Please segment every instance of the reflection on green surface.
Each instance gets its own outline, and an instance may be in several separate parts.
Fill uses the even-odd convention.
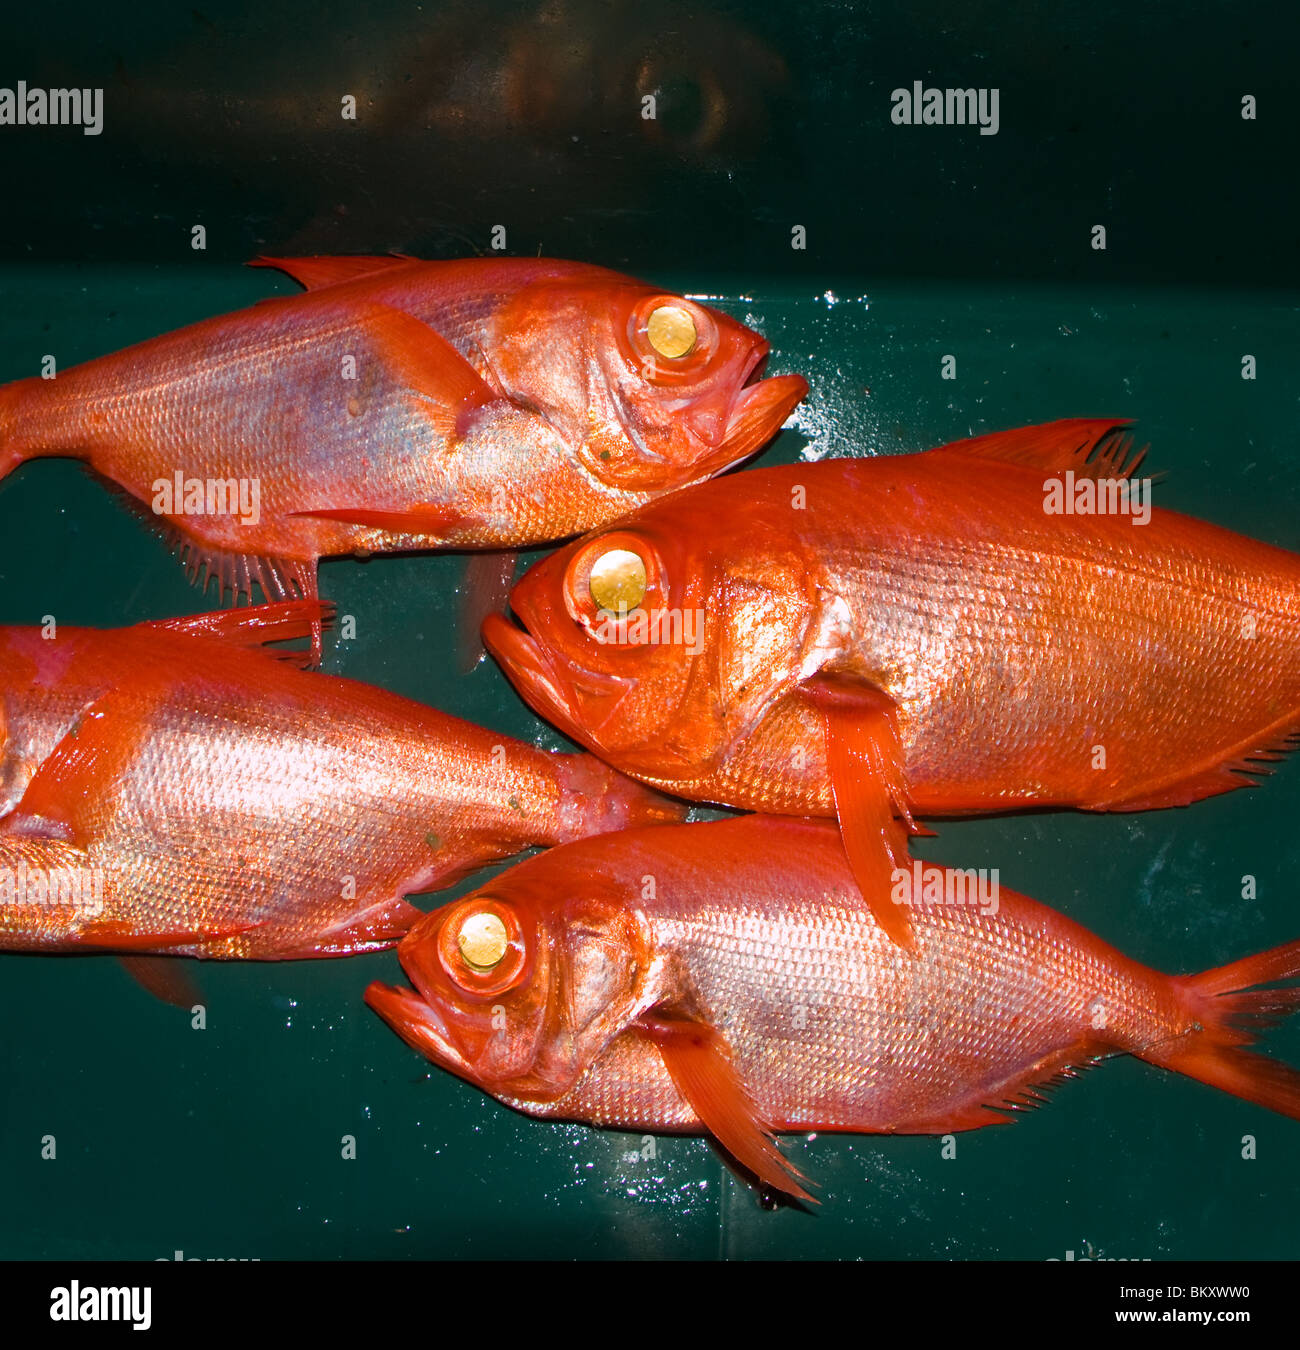
[[[0,1257],[393,1257],[482,1256],[1045,1257],[1300,1256],[1290,1200],[1300,1182],[1300,1125],[1133,1061],[1117,1060],[1058,1091],[1054,1104],[1009,1126],[960,1136],[951,1160],[935,1139],[824,1136],[787,1143],[796,1163],[821,1185],[818,1212],[765,1212],[702,1141],[635,1137],[530,1121],[512,1114],[409,1052],[360,1002],[370,979],[400,979],[393,955],[329,962],[201,967],[208,1030],[142,994],[110,959],[0,957],[0,1016],[9,1030],[0,1059]],[[833,288],[771,283],[759,275],[708,280],[719,305],[762,328],[774,343],[770,372],[803,371],[813,392],[764,462],[831,453],[893,453],[989,429],[1070,415],[1133,416],[1158,471],[1157,501],[1283,546],[1297,547],[1297,299],[1155,290],[924,288],[838,277]],[[1170,970],[1199,970],[1300,935],[1296,890],[1300,778],[1287,763],[1267,783],[1187,809],[1133,816],[1034,815],[947,825],[919,851],[952,864],[999,867],[1006,884],[1066,911],[1134,957]],[[205,607],[164,548],[75,464],[42,460],[0,483],[0,620],[111,626]],[[455,675],[456,556],[328,561],[321,590],[357,622],[354,641],[328,640],[325,666],[548,746],[562,739],[531,716],[492,664]],[[1,272],[0,380],[30,374],[47,351],[63,366],[293,286],[266,274],[194,265],[168,268],[29,268]],[[1274,1033],[1269,1047],[1300,1063],[1300,1028]],[[698,293],[700,278],[682,274],[657,280]],[[1257,356],[1259,378],[1241,380],[1242,354]],[[1258,899],[1240,900],[1243,875],[1258,878]],[[40,1160],[44,1135],[56,1136],[57,1161]],[[343,1160],[343,1135],[356,1136],[357,1160]],[[955,356],[957,379],[941,379],[942,357]],[[1242,1159],[1247,1134],[1259,1156]]]

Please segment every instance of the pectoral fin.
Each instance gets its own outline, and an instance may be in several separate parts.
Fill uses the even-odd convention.
[[[657,1046],[674,1085],[712,1134],[738,1163],[766,1184],[798,1199],[818,1203],[798,1182],[807,1179],[779,1152],[770,1130],[761,1119],[735,1067],[726,1041],[716,1029],[701,1022],[650,1014],[642,1019],[637,1028]]]
[[[23,833],[47,834],[84,848],[96,839],[100,815],[104,814],[148,729],[149,711],[164,692],[164,675],[160,672],[144,675],[132,690],[112,690],[87,706],[33,775],[11,818],[10,828]]]
[[[892,900],[895,870],[908,868],[908,835],[919,832],[910,814],[901,747],[896,724],[896,706],[890,696],[861,680],[821,673],[803,687],[823,713],[828,767],[843,844],[862,896],[885,932],[904,949],[916,949],[909,911]]]
[[[416,317],[386,305],[364,304],[359,320],[397,380],[409,387],[417,406],[445,442],[459,440],[473,416],[488,404],[504,402],[446,339]]]
[[[469,521],[469,517],[452,508],[434,504],[418,504],[401,511],[374,510],[360,507],[323,508],[289,513],[294,516],[337,521],[369,528],[379,529],[396,534],[426,534],[442,539]]]

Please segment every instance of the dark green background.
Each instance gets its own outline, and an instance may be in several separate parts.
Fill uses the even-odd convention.
[[[492,224],[507,224],[511,249],[604,261],[718,301],[772,338],[772,371],[805,371],[813,392],[766,459],[911,450],[977,431],[1070,415],[1133,416],[1166,478],[1157,500],[1286,547],[1297,546],[1297,290],[1289,10],[1160,5],[1140,19],[1097,7],[972,4],[713,9],[551,6],[549,27],[528,7],[356,9],[133,6],[127,15],[76,8],[11,16],[0,82],[109,84],[106,134],[0,128],[0,168],[11,191],[0,222],[0,380],[33,373],[46,352],[63,366],[293,286],[233,265],[254,251],[410,249],[435,257],[484,250]],[[209,1029],[143,995],[109,959],[0,957],[0,1257],[374,1257],[387,1256],[1296,1257],[1300,1125],[1129,1060],[1104,1065],[1013,1126],[961,1136],[952,1161],[933,1139],[793,1138],[787,1146],[824,1197],[817,1213],[764,1212],[702,1141],[661,1139],[655,1160],[629,1159],[640,1139],[524,1120],[421,1061],[360,1004],[366,982],[399,975],[392,954],[339,962],[201,967]],[[1300,777],[1288,763],[1267,784],[1178,811],[1107,817],[1042,815],[945,825],[925,856],[1001,870],[1002,883],[1063,908],[1135,957],[1174,971],[1201,969],[1295,936]],[[72,463],[31,464],[0,485],[0,619],[112,625],[204,607],[164,548]],[[464,678],[453,673],[458,557],[328,562],[321,589],[358,623],[356,641],[331,644],[325,665],[508,732],[558,746],[487,662]],[[1002,132],[890,126],[888,91],[912,82],[1001,87]],[[287,113],[286,90],[336,90],[344,68],[379,79],[378,126],[348,143],[325,115]],[[492,109],[500,69],[541,55],[570,72],[513,130]],[[618,111],[632,71],[657,59],[673,124],[657,146]],[[690,149],[700,81],[742,72],[721,146]],[[461,107],[461,131],[422,126],[420,107]],[[1284,1027],[1271,1044],[1300,1063],[1300,1032]],[[1241,93],[1260,96],[1260,121],[1240,121]],[[788,248],[790,223],[809,225],[809,249]],[[208,253],[189,250],[193,222],[209,226]],[[1093,223],[1111,228],[1105,254],[1088,247]],[[58,1137],[58,1161],[40,1161],[41,1135]],[[1258,357],[1259,379],[1240,379],[1242,354]],[[340,1160],[342,1135],[357,1136],[358,1160]],[[1245,873],[1258,877],[1258,900],[1239,899]],[[957,380],[939,379],[944,354],[956,356]],[[1257,1137],[1258,1159],[1241,1160],[1244,1134]]]

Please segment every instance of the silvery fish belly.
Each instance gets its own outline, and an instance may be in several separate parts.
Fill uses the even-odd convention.
[[[781,1131],[945,1133],[1005,1121],[1009,1112],[1042,1101],[1042,1089],[1109,1055],[1128,1053],[1300,1119],[1300,1073],[1248,1050],[1252,1028],[1300,1007],[1300,988],[1251,989],[1300,975],[1300,941],[1191,977],[1172,977],[1140,965],[1055,911],[1001,887],[996,875],[961,874],[918,861],[900,871],[885,902],[910,908],[916,946],[909,952],[893,941],[861,895],[833,822],[751,816],[723,822],[642,830],[577,842],[528,860],[415,925],[398,948],[413,990],[371,984],[366,999],[413,1048],[502,1101],[531,1114],[642,1131],[710,1132],[745,1171],[795,1196],[809,1195],[771,1137]]]
[[[358,682],[306,672],[259,645],[308,634],[321,617],[317,603],[300,601],[113,630],[0,628],[0,702],[4,730],[0,834],[11,854],[0,860],[0,948],[94,950],[262,959],[340,955],[392,945],[420,914],[402,897],[446,884],[486,862],[597,830],[680,818],[681,810],[584,755],[553,755]]]

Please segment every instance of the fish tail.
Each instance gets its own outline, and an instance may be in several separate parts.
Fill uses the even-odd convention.
[[[1300,1009],[1300,985],[1278,988],[1258,987],[1300,977],[1300,940],[1191,976],[1173,980],[1194,1020],[1190,1029],[1178,1038],[1138,1052],[1140,1057],[1292,1118],[1300,1119],[1300,1071],[1282,1062],[1246,1049],[1263,1029]]]
[[[592,835],[651,825],[677,823],[684,819],[688,806],[630,779],[590,755],[574,754],[555,756],[560,797],[560,805],[555,836],[546,842],[555,844],[569,842]]]

